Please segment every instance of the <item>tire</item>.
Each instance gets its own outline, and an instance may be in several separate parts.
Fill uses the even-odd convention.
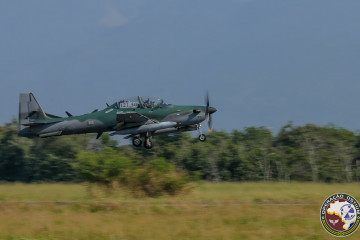
[[[198,137],[201,142],[207,141],[206,140],[206,136],[204,134],[200,134],[199,137]]]
[[[140,147],[142,144],[142,140],[140,138],[136,137],[132,139],[132,144],[136,147]]]

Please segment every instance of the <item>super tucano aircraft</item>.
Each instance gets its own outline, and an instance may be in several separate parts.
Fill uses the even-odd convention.
[[[132,138],[133,145],[137,147],[141,146],[144,139],[144,148],[151,149],[153,145],[152,140],[153,135],[199,130],[199,141],[206,141],[206,136],[200,131],[201,123],[206,120],[210,133],[213,127],[211,115],[218,110],[210,106],[208,94],[206,94],[206,106],[183,106],[168,104],[159,98],[145,97],[140,96],[123,100],[107,106],[104,110],[95,110],[91,113],[77,116],[74,116],[68,112],[65,113],[69,116],[65,118],[49,114],[44,112],[32,93],[21,93],[19,101],[19,124],[18,135],[24,137],[39,137],[43,138],[55,136],[90,133],[97,133],[97,138],[99,138],[103,132],[111,132],[110,135],[129,135],[124,138]]]

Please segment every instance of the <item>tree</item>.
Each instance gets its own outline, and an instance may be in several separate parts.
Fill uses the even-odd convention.
[[[8,123],[1,129],[0,150],[0,180],[5,181],[17,181],[15,180],[26,181],[27,179],[27,158],[26,160],[27,152],[27,148],[29,144],[26,138],[21,140],[17,136],[17,127],[16,120],[14,120],[10,123]]]
[[[256,163],[260,171],[264,181],[268,181],[271,180],[272,173],[271,164],[270,159],[271,161],[271,155],[275,154],[275,150],[273,147],[273,139],[272,134],[270,130],[263,127],[257,128],[252,127],[248,128],[245,128],[245,132],[243,137],[245,144],[247,148],[247,154],[250,159]]]

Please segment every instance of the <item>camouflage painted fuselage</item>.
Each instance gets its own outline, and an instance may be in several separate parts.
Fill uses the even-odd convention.
[[[206,116],[206,106],[180,106],[165,104],[161,104],[154,107],[144,107],[145,105],[129,108],[121,108],[118,102],[115,103],[102,110],[78,116],[71,116],[65,118],[47,114],[43,111],[33,95],[31,94],[20,96],[19,125],[19,136],[30,137],[46,137],[75,134],[92,133],[98,133],[98,137],[104,132],[108,132],[112,131],[113,135],[118,134],[124,135],[128,134],[132,136],[144,134],[145,133],[153,135],[170,132],[181,131],[189,131],[198,129],[198,124],[205,120]],[[212,112],[217,110],[212,108]]]

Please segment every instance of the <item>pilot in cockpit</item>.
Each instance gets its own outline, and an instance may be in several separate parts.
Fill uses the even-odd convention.
[[[147,108],[151,108],[150,100],[148,97],[148,99],[144,101],[144,107]]]

